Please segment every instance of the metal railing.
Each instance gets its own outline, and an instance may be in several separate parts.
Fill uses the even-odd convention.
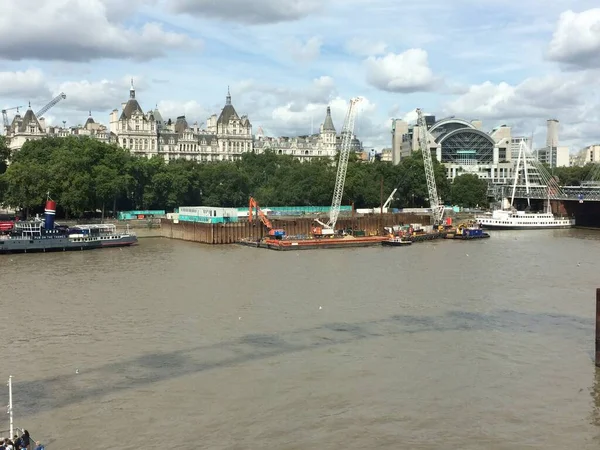
[[[548,198],[558,200],[573,200],[600,201],[600,186],[596,185],[584,185],[580,186],[562,186],[554,192],[552,187],[550,187],[550,194],[547,186],[530,186],[528,193],[526,186],[517,186],[515,190],[515,198],[523,199],[527,198],[534,199],[546,199]],[[494,198],[499,199],[502,197],[510,197],[512,193],[512,186],[490,185],[488,188],[488,196]]]
[[[13,440],[14,436],[10,436],[10,431],[11,430],[8,429],[4,430],[0,430],[0,438],[7,438],[11,439],[11,442]],[[19,438],[23,435],[25,430],[21,428],[17,427],[13,427],[13,435],[16,434]],[[37,442],[35,438],[30,434],[29,436],[30,438],[30,444],[29,448],[32,450],[36,448],[35,442],[36,443]],[[41,444],[45,447],[47,447],[46,443],[41,442]]]

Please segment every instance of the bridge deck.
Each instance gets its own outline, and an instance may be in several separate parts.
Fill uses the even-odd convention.
[[[566,186],[561,186],[557,189],[552,187],[540,186],[530,186],[528,191],[525,185],[518,185],[515,191],[515,198],[522,199],[547,199],[549,197],[554,200],[570,200],[577,201],[581,200],[588,201],[600,201],[600,185]],[[488,187],[488,196],[498,199],[505,197],[511,198],[513,185],[495,185]]]

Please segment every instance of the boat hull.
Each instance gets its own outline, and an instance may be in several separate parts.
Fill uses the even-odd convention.
[[[100,248],[129,246],[137,244],[137,236],[124,235],[113,239],[82,241],[77,242],[65,237],[37,239],[26,239],[18,238],[4,239],[0,240],[0,254],[17,253],[30,253],[91,250]]]
[[[366,247],[378,245],[384,240],[389,239],[386,237],[362,237],[349,239],[335,238],[299,239],[289,239],[283,240],[265,239],[257,241],[245,240],[239,241],[242,245],[281,251],[300,250],[329,249],[334,249],[360,247]]]
[[[412,243],[412,241],[383,241],[382,244],[384,246],[398,247],[411,245]]]
[[[544,226],[536,225],[505,225],[485,224],[481,224],[481,228],[491,230],[530,230],[553,229],[567,229],[572,228],[576,225],[573,224],[557,225],[542,225]]]
[[[470,235],[448,234],[445,239],[460,240],[469,240],[482,239],[491,238],[490,234],[486,233],[480,233],[482,234]]]

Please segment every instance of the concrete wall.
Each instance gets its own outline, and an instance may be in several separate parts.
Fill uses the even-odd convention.
[[[259,221],[222,224],[211,224],[187,222],[174,223],[168,219],[162,219],[160,231],[162,237],[212,244],[229,244],[238,242],[243,239],[259,239],[267,235],[267,231],[263,224]],[[419,223],[426,225],[430,225],[430,216],[413,214],[384,214],[380,215],[365,216],[353,218],[343,218],[338,220],[336,228],[341,229],[351,228],[358,230],[364,230],[369,234],[381,234],[384,227],[402,224]],[[310,235],[313,227],[317,225],[312,219],[308,218],[286,220],[272,219],[273,228],[283,228],[288,235]]]

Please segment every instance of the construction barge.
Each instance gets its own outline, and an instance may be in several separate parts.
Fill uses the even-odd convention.
[[[292,238],[276,239],[269,238],[257,240],[244,239],[239,242],[242,245],[259,248],[282,251],[297,250],[349,248],[378,246],[389,237],[384,236],[367,236],[361,237],[346,236],[342,237],[320,237],[301,239]]]
[[[484,231],[478,223],[471,221],[472,222],[461,223],[454,229],[447,233],[446,239],[460,240],[464,240],[483,239],[490,238],[490,234]]]

